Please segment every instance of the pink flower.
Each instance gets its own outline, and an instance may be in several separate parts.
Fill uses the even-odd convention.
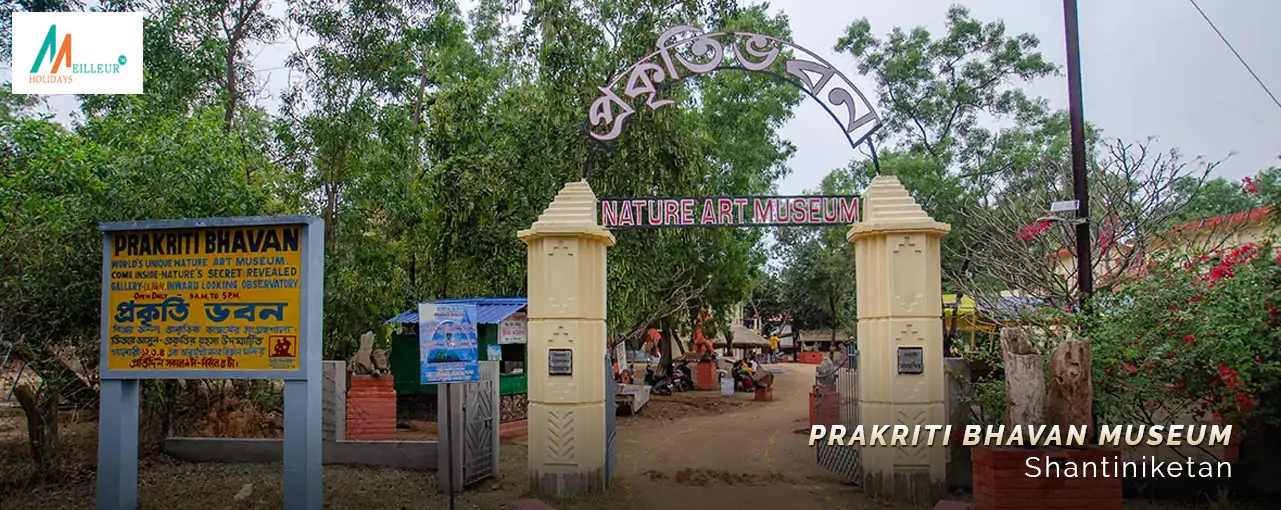
[[[1190,334],[1185,336],[1184,335],[1183,341],[1184,339],[1185,343],[1190,343],[1194,341],[1195,340],[1195,336]]]
[[[1255,181],[1250,177],[1246,177],[1242,179],[1242,194],[1252,194],[1257,193],[1257,189]]]
[[[1034,238],[1040,234],[1048,231],[1051,225],[1049,221],[1042,220],[1034,224],[1022,228],[1018,236],[1022,240],[1026,241]]]

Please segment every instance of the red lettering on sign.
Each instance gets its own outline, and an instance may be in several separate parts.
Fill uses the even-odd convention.
[[[726,224],[733,223],[733,216],[732,212],[733,208],[733,202],[729,199],[723,198],[717,200],[717,218],[721,223]]]
[[[663,224],[668,225],[675,225],[679,224],[679,203],[674,200],[665,200],[663,208],[664,212],[663,219]]]
[[[601,201],[601,220],[606,228],[617,224],[618,220],[617,215],[617,203],[612,201]]]
[[[831,198],[823,199],[823,221],[830,223],[834,223],[838,220],[839,206],[835,199]]]
[[[694,199],[680,199],[680,205],[681,213],[680,220],[680,224],[685,225],[694,225],[694,214],[693,210],[694,204]]]
[[[631,226],[635,225],[635,219],[632,213],[633,210],[631,206],[632,202],[633,201],[629,200],[623,203],[619,215],[619,225],[624,226]]]
[[[791,206],[793,222],[798,223],[804,223],[808,221],[806,218],[808,206],[805,199],[797,199],[792,201]]]
[[[743,212],[744,206],[748,203],[747,199],[743,198],[734,198],[733,201],[734,205],[737,206],[737,218],[739,223],[745,223]]]
[[[858,203],[859,203],[857,198],[852,199],[842,198],[841,201],[841,211],[842,223],[851,224],[857,222]]]
[[[712,199],[709,198],[704,200],[703,209],[702,207],[701,223],[705,225],[717,223],[714,214],[714,210],[712,206]]]
[[[776,200],[772,199],[767,199],[763,201],[759,198],[754,200],[754,219],[756,223],[766,224],[765,223],[774,223]]]

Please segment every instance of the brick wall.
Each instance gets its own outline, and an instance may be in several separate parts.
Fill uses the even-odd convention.
[[[840,405],[839,394],[834,386],[816,387],[810,394],[810,425],[833,425],[839,423],[840,415]]]
[[[350,380],[350,388],[347,393],[346,412],[346,437],[350,440],[394,440],[396,428],[396,396],[393,377],[352,376]]]
[[[1046,509],[1119,510],[1122,506],[1122,479],[1118,476],[1107,478],[1063,478],[1048,476],[1030,477],[1026,462],[1029,457],[1043,458],[1047,456],[1063,461],[1080,463],[1089,462],[1100,463],[1106,457],[1109,464],[1109,475],[1118,474],[1111,471],[1111,465],[1121,459],[1116,450],[1061,450],[973,447],[971,453],[973,458],[974,510],[1019,509],[1042,508]],[[1044,470],[1044,461],[1035,463]]]

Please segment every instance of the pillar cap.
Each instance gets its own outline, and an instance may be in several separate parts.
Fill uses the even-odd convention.
[[[879,175],[871,181],[864,196],[861,221],[853,225],[846,236],[848,240],[885,233],[917,232],[942,236],[950,231],[950,225],[934,220],[920,207],[907,190],[895,176],[887,175]]]
[[[599,225],[596,220],[596,196],[585,179],[566,184],[547,208],[529,229],[518,232],[517,237],[527,244],[539,238],[554,236],[561,237],[583,237],[594,238],[610,246],[615,245],[615,238],[610,232]]]

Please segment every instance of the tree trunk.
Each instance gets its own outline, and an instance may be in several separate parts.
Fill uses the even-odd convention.
[[[1025,332],[1019,328],[1004,328],[1001,333],[1003,355],[1005,367],[1007,399],[1006,397],[1007,411],[1006,417],[1009,425],[1018,427],[1027,426],[1037,426],[1045,424],[1045,377],[1041,354],[1027,339]]]
[[[1092,402],[1091,359],[1090,344],[1088,340],[1067,340],[1056,347],[1052,353],[1050,361],[1050,385],[1048,401],[1048,412],[1049,424],[1062,427],[1073,426],[1090,426],[1092,422]]]
[[[44,473],[50,472],[55,468],[58,454],[58,418],[57,413],[60,400],[58,393],[47,388],[33,390],[26,385],[20,385],[14,388],[14,395],[23,409],[27,419],[27,430],[32,457],[39,472]]]
[[[672,348],[671,341],[673,334],[669,319],[662,320],[662,327],[659,345],[660,353],[659,366],[656,372],[656,377],[666,377],[669,373],[668,369],[672,362]]]

